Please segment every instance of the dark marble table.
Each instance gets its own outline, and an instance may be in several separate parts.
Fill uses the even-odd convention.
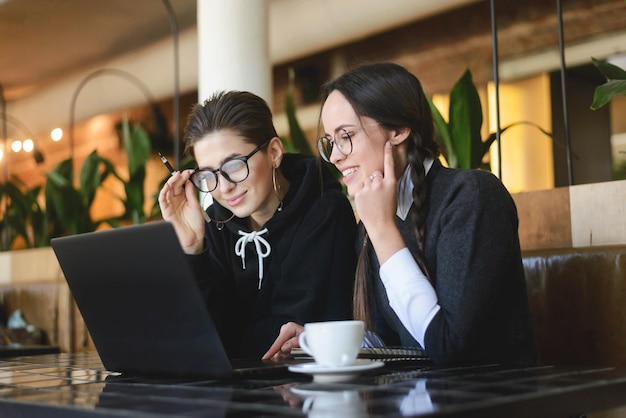
[[[309,375],[280,371],[269,377],[237,378],[222,381],[175,378],[155,378],[124,376],[104,370],[96,353],[50,354],[0,359],[0,417],[276,417],[280,416],[341,417],[404,417],[408,416],[467,417],[569,417],[626,405],[626,370],[608,367],[604,368],[559,367],[507,368],[495,366],[440,368],[421,361],[387,361],[383,367],[366,371],[347,381],[322,383],[313,381]]]

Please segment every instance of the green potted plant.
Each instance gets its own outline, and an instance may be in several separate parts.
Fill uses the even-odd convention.
[[[42,186],[36,186],[29,189],[18,177],[14,176],[5,183],[0,183],[0,200],[6,199],[6,213],[2,213],[2,217],[0,217],[0,233],[2,237],[2,247],[0,251],[6,251],[14,247],[16,241],[20,241],[20,244],[26,248],[32,248],[42,246],[47,240],[47,236],[44,232],[45,213],[43,209],[40,205],[37,198],[41,191]],[[6,225],[10,226],[5,230]]]
[[[489,169],[488,165],[483,164],[483,158],[488,153],[491,146],[497,138],[496,132],[491,133],[484,141],[481,136],[481,129],[483,121],[482,107],[476,86],[473,81],[469,68],[463,74],[453,87],[450,94],[449,113],[448,121],[445,120],[433,102],[431,97],[427,95],[432,113],[435,126],[435,138],[440,145],[444,157],[448,166],[454,168],[476,169],[478,168]],[[506,126],[499,130],[501,134],[515,126],[524,124],[534,126],[551,139],[553,135],[531,121],[519,121]]]
[[[95,198],[96,192],[109,175],[113,174],[114,168],[110,161],[101,156],[94,150],[85,160],[80,170],[78,186],[74,186],[73,163],[71,158],[61,162],[50,172],[46,175],[45,194],[46,209],[45,210],[49,236],[54,237],[95,231],[104,220],[96,221],[91,218],[90,209]]]
[[[59,234],[90,232],[98,228],[101,224],[105,223],[113,227],[118,227],[122,225],[141,223],[153,218],[159,214],[153,209],[147,213],[144,209],[146,199],[145,190],[146,167],[152,151],[150,138],[146,130],[138,123],[132,123],[125,119],[121,123],[121,134],[122,144],[127,157],[127,173],[123,175],[118,172],[112,162],[99,156],[95,151],[90,154],[82,166],[79,187],[74,189],[66,166],[70,165],[69,159],[62,163],[48,179],[47,184],[53,185],[47,200],[52,204],[52,208],[61,212],[65,225],[65,231],[54,231]],[[115,196],[124,205],[124,211],[121,215],[99,220],[92,220],[89,214],[89,209],[93,203],[96,191],[103,186],[103,183],[108,176],[112,176],[122,183],[124,188],[124,194]]]
[[[0,227],[4,237],[4,227],[8,224],[8,239],[3,239],[2,252],[15,248],[16,243],[22,248],[32,248],[48,246],[50,238],[60,236],[95,231],[101,224],[106,223],[114,227],[129,223],[139,223],[152,218],[157,214],[153,210],[147,214],[144,211],[145,196],[144,188],[146,165],[151,152],[150,138],[142,125],[122,121],[122,143],[128,159],[128,174],[124,176],[120,175],[111,161],[101,156],[95,151],[88,155],[81,167],[77,184],[74,179],[72,158],[62,161],[47,174],[45,184],[28,189],[20,179],[15,177],[5,183],[0,183],[0,198],[7,197],[7,209],[0,219]],[[117,197],[124,204],[124,213],[119,216],[105,219],[91,219],[90,208],[94,202],[97,191],[110,175],[123,183],[125,194]],[[38,198],[43,192],[46,205],[40,206]]]
[[[150,157],[152,149],[150,138],[146,130],[138,123],[131,124],[128,120],[124,119],[122,125],[122,143],[127,156],[128,162],[127,166],[128,170],[126,177],[122,177],[113,169],[112,174],[124,184],[125,196],[119,198],[124,205],[124,213],[119,217],[108,219],[107,222],[114,227],[124,223],[141,223],[147,220],[149,216],[144,213],[145,194],[144,190],[146,173],[146,165]]]

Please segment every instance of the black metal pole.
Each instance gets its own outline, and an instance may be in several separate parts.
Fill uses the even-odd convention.
[[[562,101],[564,121],[564,129],[566,148],[566,152],[568,171],[568,176],[569,186],[573,185],[573,172],[572,157],[569,124],[566,85],[566,68],[564,48],[563,26],[561,1],[557,0],[557,12],[559,35],[560,70],[561,76],[561,81]]]
[[[0,96],[2,119],[2,133],[4,152],[3,161],[4,159],[3,170],[3,178],[6,185],[8,182],[8,137],[7,126],[6,103],[3,86],[0,83]],[[3,202],[3,229],[2,244],[1,250],[8,250],[10,234],[9,235],[8,202],[8,195],[5,195]]]
[[[495,95],[496,119],[496,141],[498,145],[497,149],[498,151],[498,176],[502,181],[502,161],[501,138],[500,113],[499,96],[499,64],[498,51],[497,26],[495,8],[495,0],[490,0],[491,18],[492,39],[493,61],[493,71]]]
[[[1,111],[4,124],[10,123],[16,128],[23,134],[34,140],[35,136],[27,125],[17,118],[3,111]]]
[[[173,104],[174,130],[173,142],[174,142],[173,152],[174,156],[175,169],[179,171],[180,165],[180,142],[179,133],[180,129],[179,106],[180,99],[179,74],[179,51],[178,28],[176,16],[169,0],[162,0],[168,14],[172,35],[174,50],[174,100]]]
[[[73,164],[74,150],[75,146],[74,141],[75,109],[78,97],[83,88],[90,80],[103,75],[111,75],[120,77],[127,80],[139,88],[151,105],[155,105],[156,101],[153,95],[144,83],[137,77],[130,73],[119,69],[103,68],[94,71],[83,78],[75,90],[72,97],[70,107],[70,116],[68,138],[70,149],[70,156]]]

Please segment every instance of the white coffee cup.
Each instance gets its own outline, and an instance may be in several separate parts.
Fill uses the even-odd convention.
[[[353,320],[351,321],[333,321],[309,323],[305,324],[304,328],[304,332],[300,334],[299,339],[300,347],[308,354],[312,356],[318,365],[329,367],[337,367],[353,365],[357,357],[364,338],[364,321]]]

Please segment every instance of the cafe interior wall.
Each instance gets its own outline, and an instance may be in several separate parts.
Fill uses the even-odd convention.
[[[495,105],[492,67],[492,47],[489,20],[489,3],[485,1],[472,4],[315,54],[275,65],[273,107],[279,132],[284,136],[287,132],[282,100],[285,92],[287,68],[295,68],[298,86],[298,117],[313,143],[316,134],[319,103],[302,96],[305,83],[315,86],[356,61],[385,59],[399,62],[420,76],[427,91],[435,96],[444,114],[447,93],[465,68],[471,68],[482,98],[485,123],[483,127],[484,136],[495,129]],[[501,127],[514,121],[529,120],[552,132],[554,121],[562,123],[552,109],[550,75],[558,71],[555,59],[557,34],[553,6],[548,7],[537,0],[524,5],[505,4],[498,19],[505,22],[499,29],[501,67],[500,100]],[[533,127],[519,126],[502,135],[502,180],[512,193],[553,188],[564,183],[555,183],[555,149],[549,139]],[[111,112],[76,124],[77,154],[78,161],[94,148],[103,149],[116,161],[123,163],[123,155],[113,147],[105,148],[114,140],[104,121],[109,118],[109,127],[122,112]],[[37,166],[30,155],[12,156],[11,171],[31,185],[41,180],[41,176],[69,153],[64,142],[51,144],[49,138],[41,136],[35,140],[45,151],[46,162]],[[566,7],[566,38],[570,42],[568,62],[575,64],[588,63],[591,53],[588,47],[584,53],[575,49],[582,45],[603,37],[601,29],[588,24],[587,33],[581,32],[579,15],[586,5],[583,0],[574,0],[571,11]],[[532,31],[534,22],[538,25],[536,42],[545,41],[544,45],[524,45],[516,40],[522,31]],[[611,116],[611,135],[619,134],[624,128],[614,121],[624,118]],[[594,50],[606,56],[616,41],[609,39],[604,49],[594,44]],[[499,172],[497,151],[493,150],[488,157],[495,173]],[[94,205],[95,211],[111,207],[110,201],[104,197]],[[623,37],[626,24],[621,29],[613,22],[608,27]],[[605,109],[612,114],[624,114],[614,108],[621,103],[617,101]],[[181,106],[181,120],[184,125],[188,108]],[[89,142],[79,142],[83,131],[89,133]],[[527,22],[515,25],[515,19],[532,19]],[[584,103],[592,101],[590,96],[582,98]],[[550,53],[547,58],[541,56],[547,49]],[[154,160],[155,171],[160,169],[158,162]],[[554,31],[551,35],[546,35],[547,27]],[[537,60],[544,64],[535,69]],[[194,90],[185,92],[193,97]],[[523,67],[531,68],[525,74]],[[81,95],[89,96],[87,89]],[[171,99],[164,102],[171,106]]]

